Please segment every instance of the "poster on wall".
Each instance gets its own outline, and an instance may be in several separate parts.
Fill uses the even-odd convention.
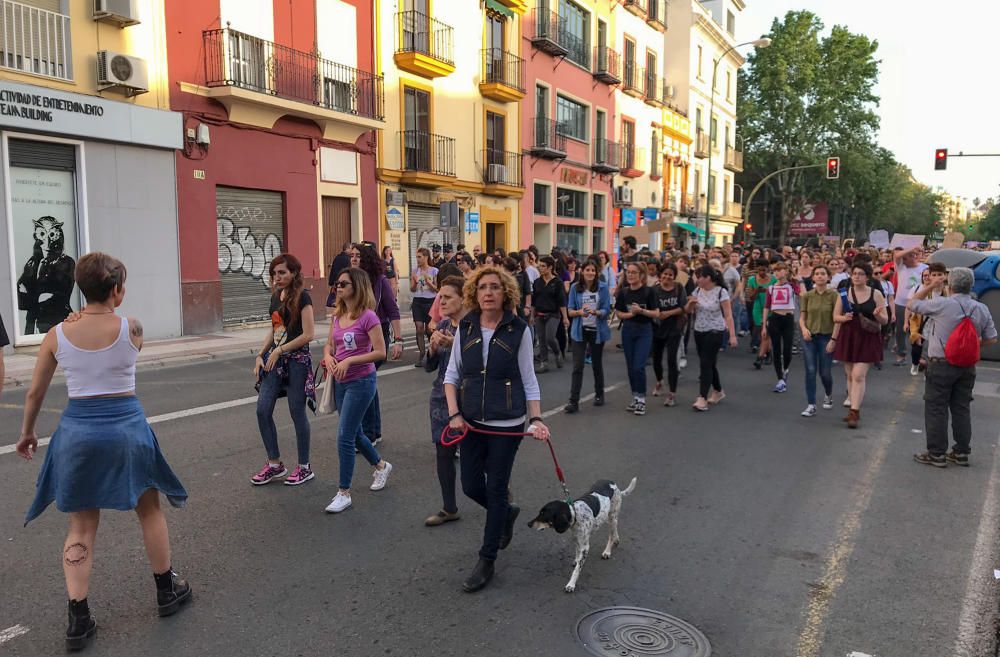
[[[71,312],[80,308],[79,295],[74,293],[74,274],[79,248],[76,220],[76,194],[74,172],[22,167],[10,167],[13,240],[13,257],[18,277],[16,285],[19,326],[22,336],[45,334]]]

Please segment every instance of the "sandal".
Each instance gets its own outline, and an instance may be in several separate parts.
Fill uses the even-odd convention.
[[[453,513],[449,513],[442,510],[436,514],[429,517],[425,520],[425,526],[437,526],[460,519],[460,516],[458,512]]]

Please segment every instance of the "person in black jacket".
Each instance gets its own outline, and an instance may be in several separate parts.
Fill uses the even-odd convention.
[[[556,275],[556,261],[550,256],[543,256],[538,263],[540,275],[533,283],[532,292],[533,316],[539,335],[539,366],[537,371],[541,373],[548,370],[548,358],[550,349],[554,354],[557,368],[563,367],[563,360],[557,337],[557,332],[560,321],[565,327],[569,326],[565,288],[560,277]]]

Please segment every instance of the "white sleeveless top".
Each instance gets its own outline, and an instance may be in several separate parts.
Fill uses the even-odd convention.
[[[128,319],[122,316],[119,335],[115,342],[106,348],[95,350],[80,349],[73,345],[64,335],[62,322],[56,326],[57,342],[56,359],[63,370],[67,381],[68,397],[73,398],[81,398],[135,392],[135,372],[139,349],[130,341]]]

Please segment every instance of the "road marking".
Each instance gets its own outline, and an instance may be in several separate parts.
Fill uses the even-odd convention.
[[[17,637],[28,633],[29,628],[19,624],[0,631],[0,645],[1,645]]]
[[[546,419],[555,415],[565,412],[565,405],[548,410],[541,414],[542,419]],[[580,398],[579,402],[584,402],[592,400],[596,397],[596,393],[591,393]],[[620,382],[605,388],[605,394],[622,386],[624,382]]]
[[[885,460],[891,441],[891,437],[904,413],[908,402],[916,388],[916,381],[912,380],[903,392],[903,404],[897,409],[887,427],[879,437],[877,446],[870,456],[867,469],[852,493],[853,499],[839,521],[835,542],[828,554],[824,573],[818,582],[811,587],[804,626],[800,632],[796,653],[796,657],[818,657],[824,639],[825,625],[831,602],[845,579],[848,563],[856,546],[856,542],[861,526],[861,520],[870,505],[877,477]]]
[[[1000,498],[997,481],[1000,471],[1000,455],[995,450],[986,496],[982,508],[981,517],[969,572],[962,609],[959,617],[958,634],[951,654],[957,657],[972,657],[986,653],[986,649],[995,638],[992,612],[988,614],[979,613],[984,608],[994,609],[994,584],[990,576],[994,563],[996,539],[1000,520]]]

